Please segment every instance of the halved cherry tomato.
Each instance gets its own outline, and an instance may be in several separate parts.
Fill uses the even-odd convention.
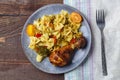
[[[35,26],[33,24],[29,24],[26,29],[26,34],[27,32],[28,36],[34,36],[35,34]]]
[[[80,14],[76,12],[72,12],[70,15],[70,17],[71,21],[75,23],[79,23],[83,20],[81,15]]]
[[[75,37],[74,39],[73,37],[70,42],[70,43],[74,44],[76,41]]]
[[[42,34],[38,33],[34,36],[38,38],[42,36]]]

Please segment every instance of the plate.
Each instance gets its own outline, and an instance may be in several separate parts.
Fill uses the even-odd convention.
[[[37,68],[42,71],[53,74],[58,74],[65,73],[74,69],[80,65],[87,56],[90,50],[91,44],[91,32],[90,27],[87,21],[82,13],[78,10],[70,6],[61,4],[50,4],[52,5],[47,5],[41,8],[40,8],[31,15],[26,22],[22,31],[21,39],[21,43],[25,54],[31,63]],[[87,40],[87,44],[86,48],[82,49],[76,51],[73,59],[71,64],[67,66],[61,67],[56,67],[50,63],[48,57],[44,59],[41,63],[37,62],[36,61],[36,53],[32,50],[29,48],[28,47],[30,40],[26,33],[26,26],[31,23],[33,23],[33,21],[40,17],[44,16],[42,15],[58,14],[61,10],[65,10],[69,12],[70,13],[74,11],[75,12],[77,12],[81,14],[83,18],[83,20],[82,25],[80,29],[83,33],[83,34],[86,38]]]

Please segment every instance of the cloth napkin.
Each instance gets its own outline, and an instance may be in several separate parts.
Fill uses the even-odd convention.
[[[88,56],[86,60],[78,67],[72,71],[69,72],[64,74],[65,80],[120,80],[120,0],[64,0],[64,4],[66,4],[74,7],[81,11],[87,19],[90,25],[92,33],[92,47]],[[104,30],[104,36],[105,48],[107,64],[108,75],[107,76],[103,76],[102,71],[101,51],[101,37],[99,29],[96,23],[96,9],[104,9],[105,11],[105,15],[106,15],[105,19],[106,23]]]

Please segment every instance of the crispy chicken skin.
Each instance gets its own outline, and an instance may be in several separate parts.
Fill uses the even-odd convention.
[[[50,54],[49,59],[52,64],[56,66],[63,66],[69,63],[70,61],[70,60],[73,50],[70,45],[66,46],[65,46],[55,51]]]
[[[72,44],[65,46],[57,50],[56,50],[50,54],[49,59],[50,61],[53,65],[61,67],[66,65],[70,63],[71,61],[71,60],[73,53],[74,49],[72,48]],[[73,45],[75,46],[73,47],[80,49],[80,48],[84,48],[86,44],[86,40],[85,37],[81,36],[83,37],[81,37],[78,39],[76,41]]]

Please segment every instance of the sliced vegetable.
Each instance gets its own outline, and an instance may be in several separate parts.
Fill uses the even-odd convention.
[[[50,53],[46,46],[37,46],[36,45],[35,50],[37,54],[36,59],[37,62],[41,62],[44,58],[48,56]]]
[[[26,32],[28,35],[29,36],[34,36],[35,34],[35,26],[31,24],[30,23],[27,27]]]
[[[35,49],[38,54],[41,55],[46,55],[46,57],[49,53],[49,51],[46,46],[36,46],[36,49]]]
[[[76,12],[72,12],[70,15],[70,18],[72,22],[77,23],[83,22],[81,21],[83,20],[81,15],[80,14]]]
[[[76,41],[75,37],[74,39],[73,37],[70,42],[70,43],[74,44]]]
[[[34,36],[38,38],[42,36],[42,34],[38,33]]]

